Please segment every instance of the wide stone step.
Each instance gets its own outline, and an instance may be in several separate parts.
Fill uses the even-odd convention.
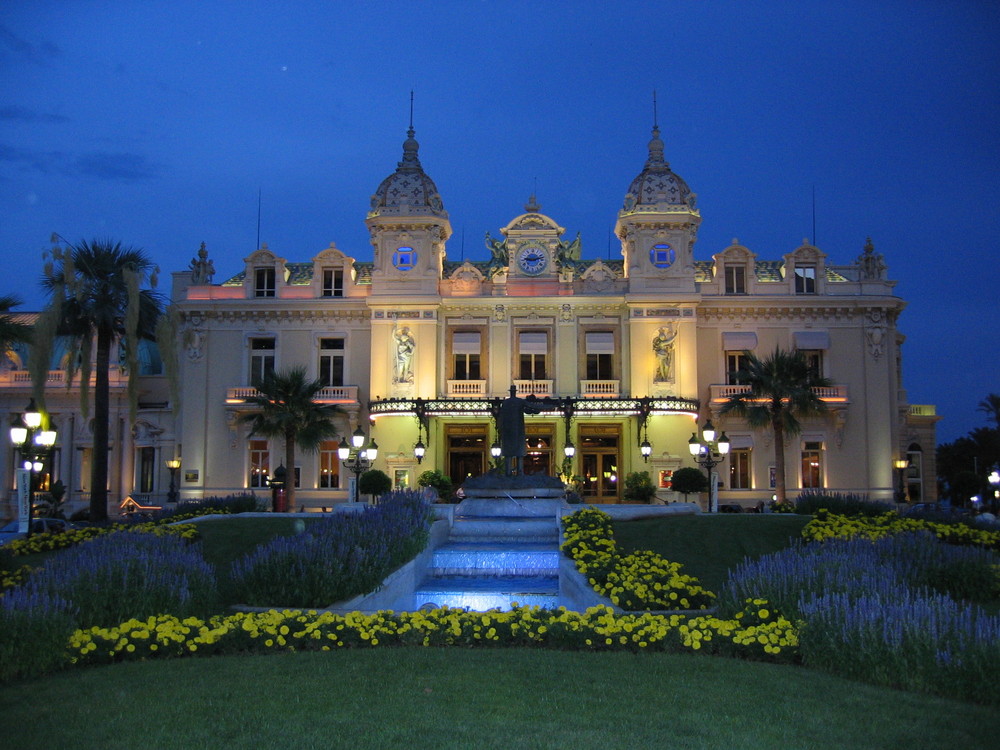
[[[534,543],[504,544],[461,543],[450,542],[434,550],[429,572],[436,576],[460,575],[501,576],[519,575],[523,576],[558,575],[560,554],[559,549],[550,544]]]
[[[480,577],[458,576],[437,576],[423,580],[414,593],[414,606],[419,609],[426,606],[467,608],[476,612],[494,608],[509,610],[515,603],[522,606],[538,606],[552,609],[558,606],[559,592],[559,576],[502,576]]]
[[[558,543],[560,536],[559,527],[550,519],[519,518],[501,519],[457,518],[454,523],[450,537],[452,541],[480,541],[487,543],[491,541],[504,542],[543,542]]]

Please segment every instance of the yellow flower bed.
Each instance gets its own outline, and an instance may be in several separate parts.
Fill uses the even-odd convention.
[[[898,533],[928,531],[944,542],[960,545],[980,546],[993,549],[1000,549],[1000,531],[991,531],[972,527],[965,524],[944,524],[922,519],[900,517],[894,510],[876,517],[851,517],[833,514],[821,509],[817,515],[802,531],[802,537],[809,541],[823,541],[829,539],[847,539],[858,537],[873,540]]]
[[[587,577],[594,590],[610,599],[613,604],[627,610],[667,610],[708,608],[716,597],[713,593],[703,588],[695,577],[682,573],[680,564],[669,561],[652,551],[642,550],[624,555],[619,552],[612,535],[611,516],[597,509],[583,509],[563,519],[565,540],[560,549],[574,560],[578,570]]]
[[[68,643],[71,664],[83,664],[195,654],[290,651],[327,651],[345,648],[408,645],[423,646],[530,646],[600,650],[706,651],[713,653],[730,653],[747,658],[793,660],[797,655],[798,640],[795,625],[768,610],[766,601],[748,599],[746,608],[730,620],[707,616],[620,614],[607,607],[593,607],[582,614],[564,609],[544,610],[537,607],[516,607],[510,611],[471,612],[447,607],[428,611],[335,614],[327,611],[273,610],[256,613],[237,613],[205,620],[164,615],[130,620],[110,628],[97,627],[74,631]]]
[[[106,534],[121,532],[130,532],[151,533],[159,536],[168,535],[178,535],[187,540],[194,540],[200,537],[196,524],[165,525],[155,522],[136,524],[115,524],[105,527],[85,527],[62,532],[37,534],[16,540],[5,546],[15,557],[42,552],[67,548]]]

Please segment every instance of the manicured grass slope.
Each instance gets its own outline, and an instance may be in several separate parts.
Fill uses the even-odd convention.
[[[5,746],[21,748],[185,748],[259,747],[320,748],[618,748],[629,747],[726,748],[983,748],[993,747],[1000,722],[993,709],[857,684],[799,668],[685,655],[409,648],[257,657],[225,657],[125,664],[67,672],[42,681],[0,687]],[[26,715],[25,698],[44,694],[45,700],[32,700]]]
[[[681,563],[685,573],[696,576],[707,589],[718,592],[725,581],[729,570],[748,557],[753,558],[784,548],[797,538],[811,517],[786,514],[715,514],[690,516],[667,516],[650,519],[614,523],[615,540],[623,550],[650,549],[671,561]]]

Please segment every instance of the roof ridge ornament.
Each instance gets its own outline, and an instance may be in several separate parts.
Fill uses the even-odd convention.
[[[537,201],[535,192],[532,192],[529,198],[528,203],[524,206],[524,210],[528,213],[539,213],[541,208],[540,204]]]

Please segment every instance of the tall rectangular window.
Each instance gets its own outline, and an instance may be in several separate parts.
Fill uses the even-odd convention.
[[[741,295],[746,293],[746,267],[742,265],[724,265],[725,285],[725,294],[737,294]]]
[[[275,368],[275,340],[271,338],[251,338],[250,343],[251,350],[249,375],[251,384],[256,384],[263,380],[266,375],[273,372]]]
[[[822,479],[822,442],[804,442],[801,455],[801,488],[820,488],[823,486]]]
[[[477,331],[455,331],[452,337],[452,347],[454,380],[481,380],[481,334]]]
[[[322,294],[323,297],[340,297],[344,296],[344,273],[342,269],[323,269]]]
[[[266,440],[251,439],[248,444],[249,456],[249,471],[248,486],[252,488],[263,488],[268,486],[267,481],[269,474],[269,455],[268,444]]]
[[[813,377],[818,378],[823,377],[823,350],[799,350],[804,357],[809,371]]]
[[[335,489],[340,487],[338,448],[338,442],[331,440],[322,442],[319,449],[319,468],[318,487],[328,489]]]
[[[275,297],[275,270],[272,266],[271,268],[256,268],[254,274],[254,296],[259,297]]]
[[[731,351],[726,353],[726,383],[729,385],[743,385],[743,378],[741,374],[744,368],[746,361],[746,354],[742,351]]]
[[[152,493],[154,488],[155,464],[155,455],[156,451],[154,447],[148,446],[138,449],[138,472],[137,490],[141,493]]]
[[[586,380],[609,380],[614,378],[614,354],[615,348],[614,333],[610,331],[600,331],[596,332],[586,332],[585,337],[586,359]]]
[[[547,371],[546,362],[548,346],[548,340],[547,333],[543,331],[522,331],[519,335],[519,378],[523,380],[547,380]]]
[[[319,343],[320,348],[319,361],[319,378],[325,386],[344,386],[344,356],[345,342],[343,338],[322,338]]]
[[[796,266],[794,270],[795,276],[795,290],[796,294],[816,294],[816,266]]]
[[[738,448],[731,450],[729,454],[730,470],[729,485],[730,489],[751,489],[751,448]]]

